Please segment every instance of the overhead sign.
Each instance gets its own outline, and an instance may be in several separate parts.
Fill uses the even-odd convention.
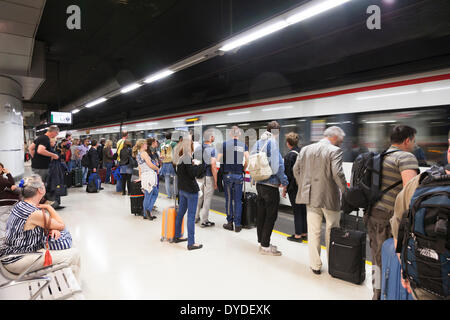
[[[72,113],[60,112],[51,112],[51,117],[50,122],[56,124],[72,124]]]

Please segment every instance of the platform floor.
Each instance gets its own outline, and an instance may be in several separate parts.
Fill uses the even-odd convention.
[[[366,264],[367,280],[361,285],[355,285],[331,277],[327,272],[326,251],[322,252],[323,269],[321,275],[315,275],[309,270],[307,244],[294,243],[286,240],[284,236],[273,232],[272,241],[283,253],[281,257],[265,256],[258,253],[258,246],[256,238],[256,229],[243,230],[239,233],[231,232],[222,228],[225,217],[212,211],[209,219],[217,224],[213,228],[204,228],[196,227],[196,242],[205,245],[201,250],[187,251],[186,243],[172,244],[160,241],[161,227],[161,212],[153,222],[130,214],[130,201],[128,196],[123,196],[115,192],[115,186],[103,185],[105,189],[97,194],[87,194],[84,188],[70,188],[68,196],[62,198],[62,205],[67,208],[59,211],[72,235],[75,245],[81,252],[81,285],[86,299],[192,299],[196,300],[231,299],[371,299],[371,266]],[[156,203],[160,211],[173,202],[164,196],[160,196]]]

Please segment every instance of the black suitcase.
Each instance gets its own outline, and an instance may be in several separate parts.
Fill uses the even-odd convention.
[[[73,171],[70,172],[66,171],[65,174],[64,178],[65,184],[66,187],[68,188],[72,187],[73,183]]]
[[[75,187],[82,187],[82,169],[80,168],[75,168],[72,170],[73,178],[73,184],[71,184]]]
[[[360,284],[364,282],[366,274],[365,268],[366,252],[366,233],[361,231],[345,229],[343,228],[332,228],[330,236],[329,255],[329,264],[328,269],[331,276],[356,284]]]
[[[131,213],[135,215],[142,215],[143,213],[143,208],[144,194],[141,189],[141,182],[136,182],[132,181],[131,183],[130,190]]]
[[[257,203],[256,202],[257,196],[255,193],[249,192],[244,192],[242,198],[242,214],[241,223],[242,227],[247,228],[245,229],[250,229],[256,226]]]

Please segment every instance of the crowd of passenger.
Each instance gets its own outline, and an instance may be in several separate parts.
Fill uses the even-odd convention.
[[[264,132],[250,150],[241,137],[242,130],[236,125],[231,128],[229,137],[220,146],[215,145],[215,130],[207,129],[203,135],[203,143],[194,148],[193,136],[189,134],[182,135],[179,139],[173,139],[169,132],[161,146],[155,138],[140,139],[133,145],[124,131],[114,153],[111,140],[72,139],[70,133],[57,145],[58,127],[52,126],[29,147],[32,163],[33,175],[26,178],[17,186],[8,170],[0,163],[0,199],[21,199],[13,208],[7,226],[7,237],[0,256],[42,251],[48,234],[56,240],[61,238],[70,244],[60,246],[58,250],[51,250],[54,263],[67,262],[78,276],[80,263],[79,252],[71,246],[71,239],[64,222],[56,211],[62,208],[60,198],[48,194],[45,183],[48,179],[50,164],[54,161],[65,164],[68,171],[81,167],[83,185],[88,184],[90,175],[106,169],[105,184],[112,183],[113,171],[118,170],[120,178],[115,190],[125,195],[130,194],[134,167],[138,169],[138,178],[133,182],[140,182],[144,194],[143,219],[155,220],[158,211],[155,204],[159,194],[159,178],[164,179],[167,198],[178,199],[178,208],[174,243],[187,241],[187,248],[191,250],[200,249],[203,245],[195,242],[195,223],[203,228],[212,227],[216,224],[208,219],[214,190],[222,189],[225,195],[226,222],[222,228],[239,233],[242,229],[243,188],[250,157],[264,151],[267,155],[272,174],[268,178],[256,181],[257,199],[256,229],[259,252],[264,255],[281,256],[282,252],[271,240],[272,231],[278,216],[280,197],[289,197],[294,215],[295,233],[289,236],[288,240],[300,243],[308,240],[310,270],[315,274],[322,274],[321,245],[322,221],[325,220],[325,244],[329,253],[330,230],[340,224],[342,199],[348,188],[342,166],[343,156],[341,147],[346,133],[339,127],[334,126],[326,129],[322,140],[300,148],[298,134],[293,132],[286,135],[284,141],[289,151],[283,157],[280,152],[280,125],[275,121],[271,121]],[[373,269],[381,267],[381,247],[384,241],[393,236],[396,241],[400,222],[414,190],[418,186],[419,163],[414,154],[416,129],[400,124],[394,127],[390,136],[391,145],[387,151],[396,151],[387,155],[383,163],[382,188],[388,187],[395,181],[401,181],[378,201],[364,217],[370,242]],[[2,261],[8,269],[19,274],[31,262],[24,258],[16,257]],[[373,299],[380,299],[381,273],[373,273]],[[187,212],[187,238],[181,238],[182,221]],[[203,156],[200,161],[193,155],[199,153]],[[403,284],[409,288],[408,280],[403,280]]]

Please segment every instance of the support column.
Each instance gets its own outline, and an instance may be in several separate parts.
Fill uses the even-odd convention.
[[[23,123],[22,86],[17,81],[10,77],[0,74],[0,135],[1,139],[0,148],[0,162],[8,169],[9,169],[14,178],[21,178],[24,174],[24,139],[23,134],[24,130]]]

